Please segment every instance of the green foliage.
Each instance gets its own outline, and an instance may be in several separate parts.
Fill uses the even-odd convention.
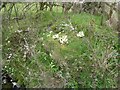
[[[70,13],[69,15],[64,17],[63,13],[57,12],[41,11],[37,12],[33,11],[34,7],[32,7],[27,13],[27,18],[23,19],[24,20],[19,20],[19,24],[20,25],[16,24],[16,20],[4,20],[2,24],[3,24],[3,28],[2,32],[3,36],[2,40],[3,44],[3,55],[4,69],[11,75],[18,80],[18,82],[20,85],[24,83],[27,87],[54,87],[77,88],[113,88],[117,87],[117,83],[116,79],[118,75],[117,69],[118,63],[118,58],[117,60],[118,52],[117,53],[118,46],[117,37],[117,33],[111,29],[100,25],[100,16],[96,16],[85,13],[78,14],[74,14]],[[68,43],[60,44],[59,39],[54,39],[52,35],[59,34],[60,37],[66,35],[67,35],[68,39]],[[25,37],[31,51],[28,51],[28,58],[24,58],[24,45],[26,45],[24,39]],[[79,31],[83,31],[85,35],[84,37],[77,37],[76,35]],[[25,33],[23,32],[29,28],[31,31]],[[16,33],[17,30],[22,30],[22,33]],[[8,58],[11,53],[13,55],[9,58]],[[14,11],[12,16],[14,16]],[[74,28],[74,30],[71,29]]]

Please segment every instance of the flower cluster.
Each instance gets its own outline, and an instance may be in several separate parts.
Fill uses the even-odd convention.
[[[56,34],[51,37],[54,39],[58,39],[59,38],[59,34]]]
[[[22,30],[16,30],[18,31],[14,31],[20,33],[24,31]]]
[[[69,23],[70,24],[68,24],[64,22],[61,24],[60,25],[61,27],[60,28],[64,29],[64,27],[68,27],[71,31],[75,30],[75,29],[72,24],[70,20]]]
[[[10,59],[11,58],[13,54],[11,52],[7,58],[8,59]]]
[[[56,34],[51,37],[54,39],[59,39],[57,40],[61,43],[59,44],[63,44],[68,43],[68,39],[67,35],[61,36],[60,38],[59,34]]]
[[[65,36],[60,37],[59,40],[60,44],[68,43],[68,39],[66,34]]]
[[[71,30],[75,30],[75,28],[73,26],[71,22],[70,21],[70,26]]]
[[[83,31],[79,31],[81,32],[77,33],[77,37],[84,37],[85,36]]]

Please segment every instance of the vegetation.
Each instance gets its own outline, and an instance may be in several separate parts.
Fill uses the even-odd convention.
[[[7,12],[11,4],[9,4],[6,8],[0,9],[3,15],[2,24],[2,48],[3,48],[2,52],[3,60],[2,59],[3,66],[3,70],[7,71],[11,77],[15,79],[20,86],[24,85],[30,88],[40,88],[44,87],[49,88],[62,88],[60,87],[67,88],[117,88],[118,66],[118,60],[117,58],[118,54],[117,49],[118,51],[118,40],[117,31],[116,31],[105,25],[101,26],[101,15],[93,15],[89,13],[83,12],[79,14],[70,12],[67,14],[62,14],[60,6],[57,11],[55,6],[52,11],[46,10],[40,10],[36,11],[35,5],[28,9],[24,12],[22,11],[23,3],[16,3],[15,5],[17,9],[17,13],[15,11],[13,7],[11,14]],[[21,16],[25,14],[25,18]],[[80,35],[82,31],[83,35]],[[17,18],[16,15],[17,14]]]

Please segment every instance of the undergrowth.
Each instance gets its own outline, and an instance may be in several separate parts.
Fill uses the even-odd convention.
[[[25,19],[19,20],[19,24],[14,19],[6,20],[4,15],[2,24],[3,26],[2,32],[2,36],[3,52],[2,51],[3,58],[2,63],[3,61],[3,68],[13,77],[18,80],[19,85],[25,84],[27,88],[28,87],[36,88],[41,87],[54,87],[77,88],[117,88],[117,78],[118,74],[117,70],[118,62],[117,55],[118,55],[117,51],[118,47],[117,36],[117,31],[111,29],[105,26],[100,26],[100,16],[96,16],[85,13],[77,14],[70,14],[65,16],[61,13],[45,11],[33,12],[30,10]],[[58,39],[53,39],[53,35],[58,34],[61,36],[67,35],[68,43],[61,44]],[[84,37],[77,37],[76,34],[81,31],[83,31],[85,35]],[[71,25],[75,29],[71,31]],[[65,23],[69,26],[64,26]],[[13,15],[14,18],[14,12]]]

